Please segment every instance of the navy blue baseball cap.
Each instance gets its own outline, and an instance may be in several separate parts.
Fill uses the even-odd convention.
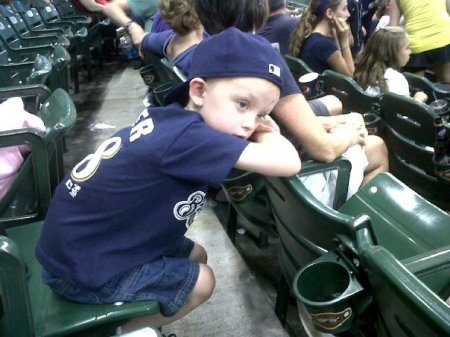
[[[208,78],[231,77],[256,77],[265,79],[275,84],[281,89],[282,85],[282,81],[281,74],[283,61],[279,52],[275,49],[263,38],[249,33],[245,33],[235,28],[229,28],[219,33],[211,36],[207,38],[198,45],[192,55],[192,63],[189,72],[187,81],[173,89],[167,96],[165,100],[165,104],[177,102],[183,105],[187,104],[189,97],[189,82],[194,78],[198,77],[206,79]]]

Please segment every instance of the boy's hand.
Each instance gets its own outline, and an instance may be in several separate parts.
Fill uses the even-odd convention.
[[[273,119],[268,115],[266,115],[262,120],[258,126],[255,130],[254,133],[265,132],[269,132],[280,133],[280,129],[279,127]]]

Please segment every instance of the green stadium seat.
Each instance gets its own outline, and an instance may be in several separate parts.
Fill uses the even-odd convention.
[[[429,105],[418,102],[411,98],[390,93],[386,93],[381,99],[382,117],[385,123],[384,138],[389,151],[390,172],[414,190],[443,209],[450,209],[450,183],[436,177],[435,168],[433,161],[435,134],[434,121],[437,115]]]
[[[128,320],[135,317],[159,313],[159,305],[157,301],[147,301],[131,303],[99,304],[94,305],[77,303],[65,299],[54,293],[48,286],[43,283],[41,275],[42,269],[35,257],[34,250],[43,226],[43,222],[34,222],[27,224],[7,229],[7,236],[0,236],[0,289],[2,309],[0,316],[0,335],[6,337],[20,337],[95,336],[111,336],[115,334],[117,327],[122,325]]]
[[[58,89],[51,93],[43,87],[35,86],[27,87],[12,87],[0,89],[0,100],[12,97],[32,97],[36,106],[36,110],[30,109],[29,113],[34,113],[42,119],[47,129],[43,136],[30,129],[11,130],[0,133],[0,147],[15,145],[24,144],[31,146],[31,153],[19,171],[16,179],[4,198],[0,202],[0,221],[7,225],[44,219],[52,193],[64,175],[63,158],[63,138],[66,132],[76,123],[76,109],[69,95],[63,89]]]
[[[234,244],[235,238],[238,227],[238,220],[247,235],[261,248],[268,247],[268,234],[274,234],[274,220],[269,206],[265,189],[264,177],[259,174],[235,169],[231,173],[223,183],[222,188],[229,202],[229,207],[226,227],[228,235]]]

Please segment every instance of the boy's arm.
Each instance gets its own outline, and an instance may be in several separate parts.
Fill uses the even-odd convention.
[[[284,137],[279,133],[279,129],[270,117],[266,117],[269,122],[265,123],[259,127],[252,136],[253,142],[249,143],[236,162],[235,167],[241,169],[259,173],[270,176],[291,176],[299,172],[301,167],[301,163],[299,155],[294,146]]]

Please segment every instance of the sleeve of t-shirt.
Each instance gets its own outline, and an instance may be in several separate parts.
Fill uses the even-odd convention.
[[[150,33],[146,34],[142,40],[141,45],[141,49],[144,51],[149,51],[156,54],[161,55],[165,55],[165,49],[167,44],[170,39],[175,33],[171,30],[167,31],[156,33]]]
[[[401,95],[407,96],[409,97],[410,96],[409,85],[407,80],[405,76],[399,72],[393,69],[389,68],[388,68],[385,73],[385,78],[387,83],[388,91],[391,92]]]
[[[315,45],[315,49],[314,51],[316,54],[318,59],[322,61],[324,63],[328,63],[327,61],[330,56],[336,51],[339,50],[334,42],[334,41],[328,38],[323,38],[320,42]]]
[[[234,136],[214,130],[202,122],[198,122],[192,124],[179,134],[172,144],[168,147],[161,160],[161,170],[165,173],[179,178],[206,184],[213,186],[219,186],[228,175],[245,148],[249,142]]]

